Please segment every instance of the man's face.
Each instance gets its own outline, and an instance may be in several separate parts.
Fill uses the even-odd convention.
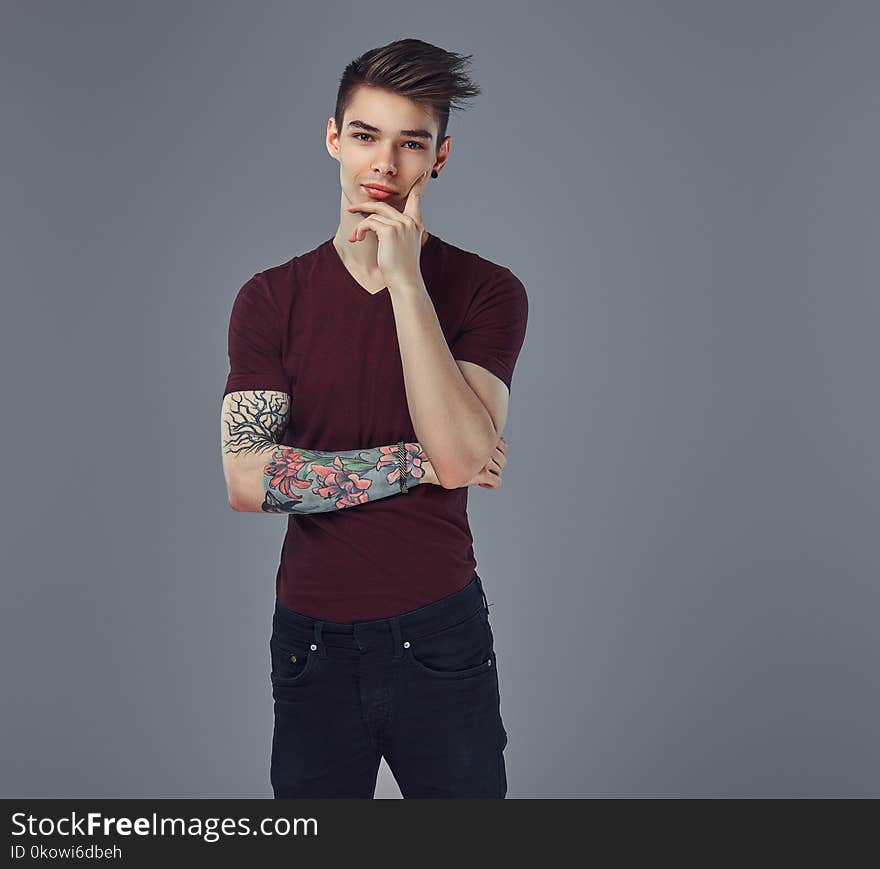
[[[393,192],[386,198],[381,199],[402,212],[409,190],[426,170],[430,171],[437,161],[435,153],[437,130],[436,122],[432,115],[407,98],[398,94],[361,85],[356,91],[343,119],[343,129],[337,131],[334,118],[328,121],[327,148],[340,164],[340,182],[347,201],[356,202],[374,199],[362,185],[372,183],[388,188]],[[444,152],[448,152],[449,136],[444,139]]]

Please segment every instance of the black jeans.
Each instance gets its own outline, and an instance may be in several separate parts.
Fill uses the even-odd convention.
[[[405,798],[505,798],[507,787],[503,750],[508,740],[500,715],[500,699],[494,643],[485,595],[477,573],[463,589],[428,605],[390,618],[345,624],[320,621],[284,608],[276,601],[270,645],[274,721],[270,773],[275,798],[373,798],[380,759],[384,756]]]

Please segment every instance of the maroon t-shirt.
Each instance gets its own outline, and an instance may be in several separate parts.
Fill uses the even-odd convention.
[[[393,308],[387,288],[373,294],[357,282],[340,259],[331,238],[304,254],[255,274],[239,289],[231,311],[228,338],[230,369],[223,393],[259,389],[284,391],[291,395],[290,421],[281,443],[315,450],[342,451],[418,440],[409,414]],[[314,618],[345,623],[391,617],[425,605],[462,589],[477,568],[467,513],[468,486],[450,490],[421,483],[400,494],[333,511],[290,515],[276,579],[276,596],[281,605]],[[482,365],[510,387],[515,363],[525,337],[528,309],[525,287],[509,269],[451,244],[431,233],[420,254],[421,273],[453,358]]]

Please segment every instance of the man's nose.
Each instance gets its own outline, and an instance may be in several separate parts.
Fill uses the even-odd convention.
[[[382,155],[375,163],[375,167],[385,174],[394,174],[396,170],[393,158],[390,154]]]

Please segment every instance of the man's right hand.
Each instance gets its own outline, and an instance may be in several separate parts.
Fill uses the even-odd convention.
[[[501,436],[488,463],[466,484],[470,486],[475,484],[487,489],[495,489],[501,486],[501,473],[507,462],[506,456],[508,449],[508,445],[503,436]]]
[[[503,436],[501,436],[489,461],[466,485],[476,485],[488,489],[497,489],[501,484],[501,473],[507,462],[506,456],[508,449],[508,445]],[[425,465],[426,476],[423,482],[440,485],[429,460]]]

